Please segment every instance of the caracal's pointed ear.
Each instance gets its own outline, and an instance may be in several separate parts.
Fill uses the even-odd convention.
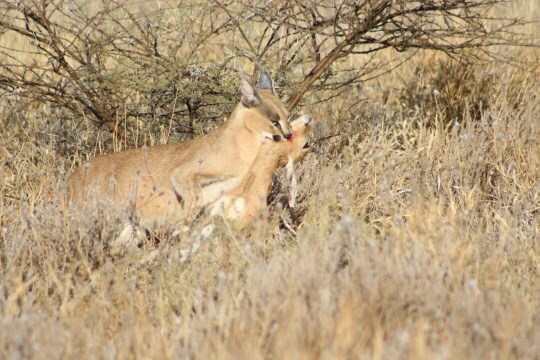
[[[257,106],[261,103],[261,99],[259,94],[255,88],[252,84],[247,78],[241,70],[240,73],[240,80],[241,100],[243,105],[248,108]]]
[[[266,70],[258,60],[255,60],[255,63],[259,69],[260,73],[258,84],[258,88],[262,90],[269,90],[273,93],[275,93],[274,81],[273,81]]]

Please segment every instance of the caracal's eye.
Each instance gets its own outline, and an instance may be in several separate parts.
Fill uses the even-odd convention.
[[[303,149],[309,149],[310,146],[308,142],[307,142],[303,145]]]
[[[280,125],[279,121],[272,121],[272,123],[276,128],[281,129],[281,125]]]

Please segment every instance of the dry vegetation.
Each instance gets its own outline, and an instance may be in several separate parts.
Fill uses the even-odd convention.
[[[337,135],[319,143],[301,167],[301,194],[298,208],[283,215],[288,225],[272,212],[250,234],[234,232],[227,224],[220,224],[211,239],[201,239],[198,224],[179,236],[173,229],[161,229],[139,251],[113,256],[107,246],[122,227],[113,214],[95,208],[84,219],[65,210],[61,204],[65,175],[83,159],[109,149],[172,141],[207,131],[234,103],[235,80],[232,68],[217,70],[208,64],[213,76],[227,76],[220,89],[211,82],[189,88],[194,97],[176,97],[166,76],[175,73],[180,82],[186,64],[171,68],[170,73],[155,72],[154,88],[149,84],[121,100],[127,104],[112,116],[114,127],[100,126],[88,112],[69,111],[55,103],[24,96],[25,88],[0,91],[0,358],[295,358],[518,358],[539,359],[540,355],[540,73],[538,50],[502,48],[504,54],[515,61],[478,64],[459,62],[441,54],[382,51],[372,58],[386,64],[397,57],[412,56],[410,61],[378,79],[337,88],[331,101],[319,102],[329,91],[314,91],[306,98],[303,109],[312,113],[319,124],[316,136]],[[535,0],[515,1],[505,10],[540,19],[540,10]],[[121,81],[126,69],[112,67],[103,82]],[[361,57],[346,58],[339,66],[367,67]],[[5,33],[0,40],[3,49],[15,47],[16,39]],[[171,104],[150,105],[160,98],[178,100],[177,113]],[[23,41],[18,59],[32,61]],[[206,90],[223,103],[207,106]],[[294,76],[277,80],[285,93]],[[528,24],[522,28],[539,37],[540,29]],[[171,45],[181,33],[172,32],[165,38]],[[189,46],[181,45],[173,51],[188,54]],[[129,113],[137,102],[142,106],[141,113]],[[199,98],[196,112],[187,104]],[[206,48],[199,56],[217,56]]]

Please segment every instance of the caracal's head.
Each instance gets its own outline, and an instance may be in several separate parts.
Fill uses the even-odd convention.
[[[292,133],[289,118],[289,112],[281,100],[276,96],[272,80],[262,66],[259,66],[261,74],[257,88],[242,74],[240,74],[241,106],[242,117],[246,127],[251,131],[259,135],[262,142],[267,139],[275,141],[281,141],[291,139]]]

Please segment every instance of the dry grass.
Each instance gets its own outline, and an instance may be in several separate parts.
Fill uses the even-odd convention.
[[[122,227],[115,217],[98,209],[84,219],[65,211],[60,202],[65,176],[79,156],[76,148],[89,134],[64,121],[57,109],[4,101],[0,149],[0,358],[9,358],[349,358],[540,358],[540,97],[540,68],[536,65],[513,66],[500,64],[466,67],[429,53],[358,91],[312,109],[323,133],[336,132],[340,135],[325,142],[301,166],[302,191],[296,236],[278,226],[275,217],[260,222],[251,235],[234,232],[222,223],[212,238],[202,241],[196,227],[179,237],[164,228],[158,235],[160,241],[119,257],[110,255],[108,245]],[[540,54],[532,50],[527,53],[532,59]]]

